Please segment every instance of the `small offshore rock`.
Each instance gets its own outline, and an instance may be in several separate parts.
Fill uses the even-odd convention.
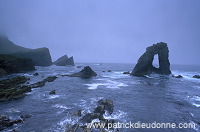
[[[122,73],[124,74],[130,74],[130,72],[128,71],[124,72]]]
[[[45,79],[43,80],[46,82],[52,82],[57,78],[59,77],[54,76],[50,76]]]
[[[172,77],[177,78],[184,78],[180,75],[172,75]]]
[[[32,75],[37,76],[39,75],[39,73],[35,73]]]
[[[110,70],[106,71],[109,72],[113,72]]]
[[[85,79],[90,78],[98,75],[88,66],[85,66],[84,69],[79,72],[69,75],[66,75],[72,77],[76,77],[87,78]]]
[[[200,75],[194,75],[193,78],[197,78],[200,79]]]
[[[53,90],[48,93],[51,94],[49,95],[56,94],[56,90]]]

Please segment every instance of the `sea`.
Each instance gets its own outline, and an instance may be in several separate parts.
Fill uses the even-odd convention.
[[[200,75],[200,66],[184,65],[171,65],[172,74],[177,75],[182,75],[184,78],[175,78],[170,75],[164,75],[152,74],[145,77],[137,77],[122,73],[126,71],[132,71],[135,65],[136,64],[120,64],[98,63],[80,63],[75,66],[57,66],[53,65],[48,67],[36,67],[37,70],[32,72],[15,74],[5,77],[8,78],[21,75],[30,78],[30,84],[40,81],[49,76],[57,76],[58,78],[53,82],[47,82],[45,86],[38,88],[32,89],[32,92],[26,93],[28,96],[12,101],[0,102],[0,114],[7,115],[12,119],[18,119],[20,115],[31,115],[31,117],[25,120],[24,123],[16,124],[13,126],[3,130],[3,132],[8,132],[14,129],[20,132],[65,132],[67,126],[77,123],[80,118],[71,115],[78,110],[82,110],[82,115],[92,112],[97,105],[97,101],[101,99],[109,99],[113,101],[114,105],[114,111],[111,115],[107,114],[103,115],[107,119],[113,119],[117,122],[122,123],[156,123],[174,123],[177,125],[183,123],[185,128],[137,128],[118,128],[122,132],[130,132],[134,131],[143,132],[200,132],[200,79],[193,78],[194,75]],[[98,75],[89,79],[84,79],[76,77],[61,76],[79,71],[83,68],[79,68],[76,66],[90,66]],[[56,95],[49,95],[50,90],[56,90]],[[187,128],[189,123],[196,124],[195,127]],[[39,76],[34,76],[33,73],[39,73]],[[97,128],[93,131],[99,131]],[[111,73],[106,71],[111,70]],[[112,131],[116,130],[107,130]]]

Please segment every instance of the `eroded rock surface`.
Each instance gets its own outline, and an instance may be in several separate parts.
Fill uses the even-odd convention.
[[[150,74],[153,72],[160,74],[171,74],[170,67],[169,56],[169,52],[168,47],[166,43],[161,42],[156,44],[155,44],[152,46],[146,48],[146,52],[140,57],[136,65],[131,73],[131,75],[138,76],[142,76]],[[154,59],[154,55],[155,55],[158,54],[159,60],[159,68],[155,68],[152,64],[152,63]]]

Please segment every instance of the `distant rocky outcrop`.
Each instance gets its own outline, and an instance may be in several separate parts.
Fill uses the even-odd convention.
[[[74,63],[73,56],[69,58],[67,57],[69,56],[65,55],[61,57],[53,63],[58,66],[65,66],[69,65],[74,66],[75,64]]]
[[[0,76],[3,75],[15,73],[24,72],[31,71],[35,70],[34,63],[31,59],[24,58],[20,58],[8,55],[0,55]]]
[[[85,66],[84,69],[79,72],[71,74],[72,75],[68,75],[66,76],[75,77],[88,78],[90,78],[94,76],[98,76],[97,75],[89,66]]]
[[[195,78],[200,79],[200,75],[194,75],[193,78]]]
[[[152,46],[146,48],[146,52],[140,57],[136,65],[131,73],[131,75],[138,76],[143,76],[149,74],[153,72],[160,74],[171,74],[170,67],[169,56],[169,52],[168,47],[166,43],[161,42],[156,44],[155,44]],[[155,55],[158,54],[159,60],[159,68],[155,68],[152,64],[152,63],[154,59],[154,55]]]
[[[15,45],[14,43],[10,41],[7,37],[3,36],[0,36],[0,54],[8,54],[14,56],[23,58],[27,58],[32,59],[36,66],[48,66],[52,65],[52,62],[51,57],[49,51],[49,50],[50,49],[46,48],[30,49]]]

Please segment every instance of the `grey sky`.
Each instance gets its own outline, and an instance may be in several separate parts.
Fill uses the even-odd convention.
[[[144,52],[146,47],[161,41],[168,43],[170,54],[170,60],[172,64],[200,64],[199,58],[200,54],[200,0],[0,0],[0,31],[6,33],[10,40],[18,45],[31,48],[49,47],[53,60],[54,60],[63,55],[74,56],[75,62],[108,62],[131,63],[136,63],[138,59]]]

